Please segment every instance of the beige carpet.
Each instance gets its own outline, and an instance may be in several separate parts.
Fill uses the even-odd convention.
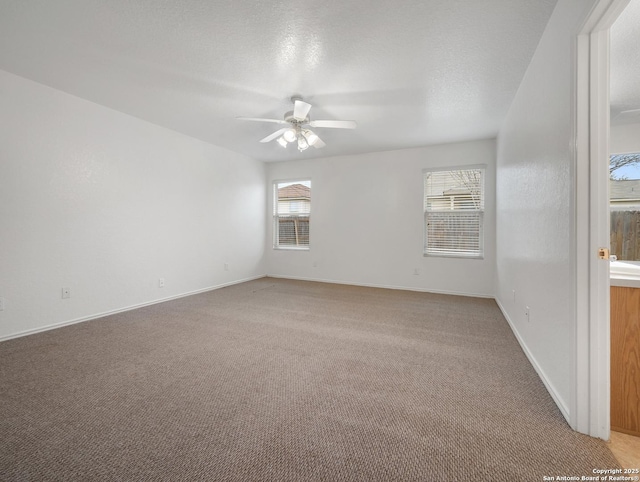
[[[255,481],[541,481],[544,476],[592,476],[592,469],[619,467],[604,442],[571,431],[523,354],[494,301],[469,298],[264,278],[256,281],[18,339],[0,343],[0,481],[85,480],[142,481],[168,480]]]

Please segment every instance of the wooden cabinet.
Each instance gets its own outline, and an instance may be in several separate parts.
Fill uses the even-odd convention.
[[[611,429],[633,435],[640,436],[640,288],[632,288],[611,286]]]

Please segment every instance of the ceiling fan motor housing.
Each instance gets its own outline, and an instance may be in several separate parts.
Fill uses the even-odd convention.
[[[304,118],[306,119],[300,120],[296,119],[293,114],[295,113],[292,111],[288,111],[290,112],[285,113],[284,118],[285,121],[295,125],[300,125],[305,124],[309,122],[309,117]]]

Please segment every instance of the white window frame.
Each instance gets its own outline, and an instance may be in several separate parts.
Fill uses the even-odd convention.
[[[273,180],[273,226],[273,249],[277,250],[308,251],[310,248],[311,229],[310,225],[311,211],[311,200],[309,200],[309,211],[308,213],[297,211],[298,212],[279,213],[278,210],[279,205],[278,200],[278,185],[284,184],[309,183],[311,191],[312,182],[311,178],[304,178],[298,179]],[[279,232],[280,223],[279,221],[281,217],[285,217],[289,218],[294,217],[308,217],[309,221],[309,243],[306,245],[302,245],[280,244],[279,239],[280,239]]]
[[[439,257],[473,259],[484,259],[484,218],[486,198],[486,192],[485,190],[487,165],[469,165],[463,166],[429,168],[423,169],[422,173],[423,179],[423,256],[428,257]],[[469,209],[449,210],[427,209],[427,191],[425,181],[427,173],[458,171],[466,171],[469,170],[477,170],[481,171],[481,207],[475,210]],[[460,251],[453,248],[450,250],[430,250],[428,246],[428,226],[430,213],[448,213],[462,214],[477,213],[479,218],[478,250],[471,252]]]

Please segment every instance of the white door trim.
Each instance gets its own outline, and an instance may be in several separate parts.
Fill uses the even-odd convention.
[[[608,169],[609,145],[609,29],[631,0],[599,0],[578,35],[575,50],[575,89],[574,107],[575,145],[575,201],[576,223],[574,233],[577,313],[574,352],[574,389],[571,404],[571,426],[576,430],[608,441],[610,433],[610,359],[609,290],[609,261],[598,259],[597,248],[609,246],[609,173]]]

